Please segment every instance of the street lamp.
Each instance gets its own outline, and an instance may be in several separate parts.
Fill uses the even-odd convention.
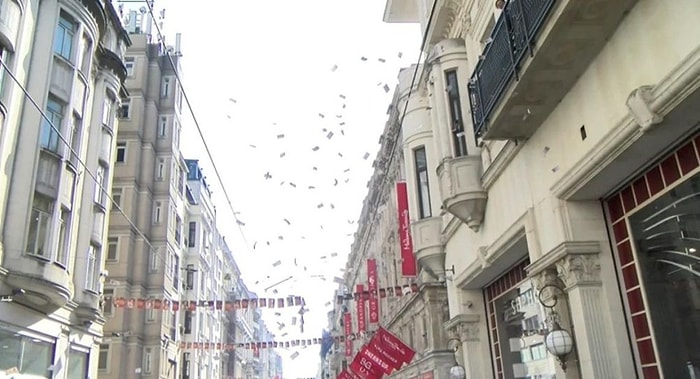
[[[456,342],[455,346],[452,349],[453,353],[454,365],[450,368],[449,373],[449,379],[466,379],[466,372],[464,368],[458,363],[457,359],[457,355],[459,348],[461,345],[461,340],[456,337],[451,337],[447,343],[449,348],[450,343]]]
[[[550,296],[551,302],[547,303],[542,297],[543,293],[545,289],[555,289],[563,294],[564,290],[556,284],[547,284],[541,288],[538,294],[538,300],[543,306],[549,310],[549,314],[547,317],[550,326],[547,333],[544,338],[544,343],[547,350],[557,358],[561,366],[562,370],[566,371],[566,360],[568,356],[572,351],[574,346],[574,341],[572,336],[569,331],[561,327],[559,322],[560,316],[554,309],[558,302],[558,298],[556,294]]]

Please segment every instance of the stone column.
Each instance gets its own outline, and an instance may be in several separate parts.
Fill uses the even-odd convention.
[[[479,314],[459,314],[446,322],[444,326],[448,333],[449,343],[449,348],[458,348],[455,352],[455,358],[458,364],[465,368],[466,378],[485,378],[490,377],[492,372],[490,353],[490,345],[486,334],[488,329],[485,324],[486,320],[482,318]]]
[[[616,351],[610,338],[612,334],[609,326],[605,319],[604,296],[600,271],[600,243],[596,241],[568,241],[561,244],[528,267],[529,275],[537,281],[536,277],[554,273],[565,291],[567,301],[563,301],[568,309],[563,309],[558,305],[556,311],[565,319],[569,319],[568,327],[562,323],[571,333],[574,339],[575,349],[582,378],[614,378],[623,377],[618,365],[614,364],[616,357]],[[565,378],[579,377],[570,370],[567,370]],[[573,369],[574,362],[568,362]],[[544,282],[540,279],[540,285]]]

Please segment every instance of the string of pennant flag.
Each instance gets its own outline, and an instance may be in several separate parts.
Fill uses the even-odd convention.
[[[109,303],[111,302],[115,308],[136,309],[150,309],[166,311],[194,310],[200,307],[219,310],[232,311],[237,309],[260,308],[280,308],[296,306],[304,306],[305,302],[304,298],[300,296],[289,296],[285,298],[250,298],[235,300],[194,300],[174,301],[166,299],[148,298],[105,297],[104,301]]]
[[[337,296],[337,303],[339,304],[346,300],[367,300],[378,297],[380,298],[395,297],[399,297],[419,292],[418,284],[413,283],[407,285],[382,288],[372,291],[366,290],[368,291],[355,292]]]
[[[238,349],[248,349],[257,350],[261,349],[282,348],[302,347],[322,344],[325,338],[312,338],[308,339],[298,339],[283,341],[263,341],[243,343],[227,343],[193,342],[179,342],[180,349],[193,350],[217,350],[232,351]],[[339,336],[329,337],[336,343],[344,342],[347,340],[357,340],[366,336],[372,336],[376,332],[365,332],[361,333],[356,333],[346,336]]]

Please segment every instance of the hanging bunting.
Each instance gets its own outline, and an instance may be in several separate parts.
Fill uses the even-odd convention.
[[[285,308],[285,298],[249,298],[231,301],[213,300],[172,301],[167,299],[139,298],[111,297],[105,297],[103,301],[112,303],[115,308],[134,309],[150,309],[166,311],[194,310],[200,307],[208,308],[212,310],[219,310],[232,311],[237,309],[272,308]],[[304,298],[300,296],[289,296],[287,299],[287,307],[298,306],[304,306],[305,302]]]
[[[400,297],[412,293],[419,293],[419,287],[417,283],[413,283],[400,286],[395,286],[391,287],[381,288],[377,291],[379,294],[379,298],[396,297]],[[371,291],[363,291],[362,293],[356,292],[352,294],[340,295],[337,296],[337,303],[340,304],[345,300],[358,300],[361,298],[365,300],[372,300]]]

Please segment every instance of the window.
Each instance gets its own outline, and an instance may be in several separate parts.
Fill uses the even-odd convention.
[[[178,147],[179,147],[179,143],[181,130],[180,126],[178,122],[174,122],[173,133],[173,146]]]
[[[103,106],[102,119],[102,124],[106,126],[110,126],[111,124],[112,109],[114,104],[114,100],[110,97],[106,96],[104,100]]]
[[[5,377],[23,377],[42,378],[51,376],[48,368],[51,364],[55,345],[51,343],[45,342],[39,339],[21,335],[10,331],[0,330],[0,337],[2,352],[0,355],[0,369],[5,370],[15,367],[20,375],[13,375],[11,374]]]
[[[92,50],[92,42],[88,35],[84,34],[82,38],[82,53],[80,66],[80,70],[86,77],[89,73],[91,64]]]
[[[117,142],[116,151],[116,162],[119,163],[124,163],[126,159],[127,142]]]
[[[96,246],[91,244],[88,250],[87,256],[86,279],[86,290],[98,292],[99,288],[100,266],[101,259],[100,258],[100,248]]]
[[[458,83],[457,70],[446,71],[447,90],[448,104],[450,112],[451,122],[451,131],[453,139],[454,151],[454,156],[457,157],[467,155],[466,141],[464,129],[464,122],[462,116],[461,106]]]
[[[72,62],[72,54],[74,37],[77,29],[77,25],[74,20],[62,12],[55,32],[54,43],[54,53]]]
[[[103,292],[103,298],[102,307],[103,315],[105,316],[109,316],[113,315],[113,303],[115,291],[113,288],[109,288],[111,289],[104,289]]]
[[[68,267],[70,248],[70,231],[71,211],[62,208],[60,215],[59,224],[59,234],[57,259],[57,263],[61,264],[64,268]]]
[[[144,348],[143,365],[143,369],[144,373],[150,374],[152,371],[153,349],[149,347]]]
[[[163,180],[164,178],[164,172],[165,164],[165,160],[161,158],[158,163],[156,170],[156,179],[159,180]]]
[[[113,209],[116,209],[117,207],[121,207],[122,196],[123,194],[123,189],[121,188],[113,188],[112,191],[112,195],[111,193],[113,204]]]
[[[176,215],[175,232],[175,238],[177,245],[180,245],[181,240],[182,226],[182,221],[179,215]]]
[[[95,179],[94,198],[94,202],[97,204],[104,205],[106,197],[105,194],[106,170],[105,167],[100,164],[97,168],[95,172]]]
[[[166,97],[169,95],[170,89],[170,78],[166,78],[168,77],[164,78],[163,79],[162,86],[161,97]]]
[[[156,250],[152,250],[150,251],[149,264],[149,270],[152,272],[157,272],[158,270],[158,261],[160,258]]]
[[[185,352],[184,354],[183,352],[182,369],[182,379],[189,379],[190,377],[190,362],[191,358],[189,352]],[[217,377],[216,375],[213,377]]]
[[[42,127],[40,139],[41,147],[56,152],[58,151],[59,133],[62,124],[64,107],[59,101],[52,97],[49,97],[46,108],[45,113],[48,120],[44,119],[42,121]]]
[[[157,224],[161,222],[162,204],[161,202],[155,202],[153,219],[153,223]]]
[[[146,311],[146,321],[149,322],[154,322],[156,319],[156,310],[152,308],[148,308]]]
[[[70,140],[71,153],[70,154],[70,162],[73,166],[77,168],[79,164],[79,157],[81,149],[81,128],[82,120],[77,114],[73,114],[71,125],[71,131],[69,136]]]
[[[194,288],[194,274],[196,270],[193,265],[189,264],[186,269],[186,289],[191,290]]]
[[[124,119],[129,119],[130,117],[130,99],[122,99],[122,103],[119,109],[118,117]]]
[[[195,247],[196,233],[197,223],[195,222],[189,222],[188,241],[188,247]]]
[[[88,377],[88,354],[84,352],[77,351],[72,349],[69,350],[68,362],[67,379],[83,379]]]
[[[135,62],[135,58],[133,57],[126,57],[124,58],[125,62],[125,65],[128,77],[133,77],[134,75]]]
[[[98,368],[100,371],[104,371],[108,370],[109,360],[109,355],[110,345],[108,344],[100,344],[100,347],[98,361]]]
[[[179,274],[180,270],[179,265],[179,256],[175,255],[173,257],[173,273],[172,271],[173,279],[173,288],[174,286],[177,291],[179,288]]]
[[[112,237],[108,238],[108,246],[106,260],[109,261],[117,261],[118,259],[118,244],[119,240],[118,237]]]
[[[183,98],[184,96],[182,90],[181,92],[179,88],[175,90],[177,91],[176,95],[176,102],[177,108],[178,110],[182,109],[182,104]]]
[[[161,116],[160,118],[159,127],[159,131],[158,136],[162,138],[167,136],[167,126],[168,118],[165,116]]]
[[[425,147],[420,147],[414,150],[415,168],[416,172],[419,214],[420,219],[424,218],[431,217],[431,212],[430,195],[428,177],[427,159]]]
[[[46,250],[49,234],[48,230],[51,214],[53,210],[53,200],[38,194],[34,195],[26,248],[27,253],[49,258],[50,253]]]

